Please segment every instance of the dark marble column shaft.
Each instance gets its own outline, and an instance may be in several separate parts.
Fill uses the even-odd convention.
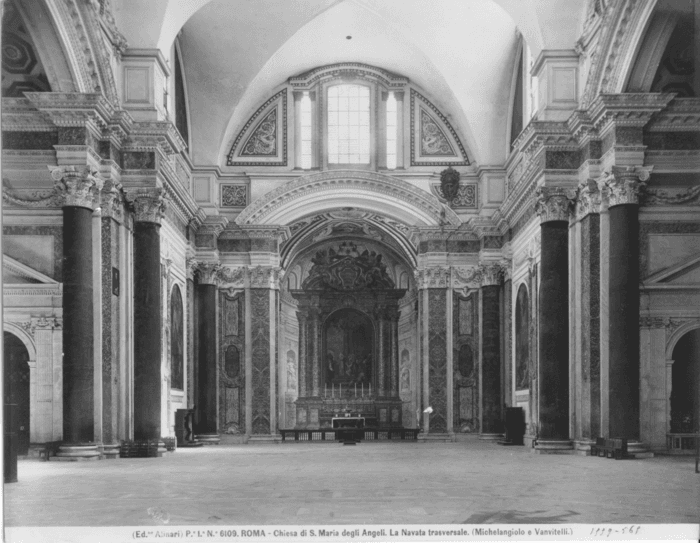
[[[218,434],[217,423],[216,386],[216,361],[217,357],[216,346],[216,299],[217,287],[213,284],[197,284],[196,289],[198,320],[198,379],[199,391],[197,408],[199,412],[199,422],[197,430],[197,434]]]
[[[609,437],[616,437],[638,440],[640,436],[639,388],[640,384],[639,353],[639,226],[637,205],[616,205],[609,209],[610,232],[609,255],[609,417]]]
[[[157,439],[161,438],[161,344],[162,319],[161,294],[160,243],[160,225],[153,222],[135,222],[133,250],[134,255],[134,438],[138,440]]]
[[[84,207],[66,206],[63,209],[63,275],[64,279],[63,292],[63,437],[64,443],[73,444],[85,443],[94,441],[94,337],[93,302],[92,211]]]
[[[500,305],[500,285],[486,285],[481,287],[482,327],[482,422],[481,434],[497,434],[503,432],[502,423],[501,371]]]
[[[541,256],[539,296],[539,369],[538,373],[539,391],[539,437],[546,439],[569,440],[569,386],[568,271],[568,221],[549,221],[541,224]]]
[[[583,217],[580,222],[581,234],[581,348],[582,399],[581,428],[581,439],[594,439],[600,436],[600,385],[600,231],[600,215],[596,213]]]

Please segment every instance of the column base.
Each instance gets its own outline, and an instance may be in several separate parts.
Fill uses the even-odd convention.
[[[572,441],[568,440],[554,439],[537,439],[533,451],[536,454],[574,454],[574,449]]]
[[[479,440],[486,441],[497,441],[503,438],[504,437],[502,433],[480,433],[479,436]]]
[[[102,457],[97,445],[60,445],[58,451],[55,456],[51,457],[51,461],[79,461],[100,460]]]
[[[428,433],[422,432],[418,434],[417,441],[422,442],[455,442],[455,437],[454,433]]]
[[[210,434],[199,434],[195,436],[196,441],[205,445],[218,445],[220,442],[220,438],[219,434],[212,433]]]
[[[102,453],[105,459],[118,459],[120,455],[120,450],[121,446],[117,443],[118,444],[107,444],[103,445],[103,449]]]
[[[269,443],[270,444],[275,443],[273,444],[281,443],[281,436],[279,435],[269,434],[271,435],[251,435],[248,440],[248,444],[265,444]]]
[[[629,441],[628,444],[628,458],[638,459],[653,458],[654,454],[650,449],[649,445],[642,442],[636,441]]]
[[[590,456],[591,446],[595,444],[595,440],[584,439],[580,440],[574,440],[574,454],[581,456]]]

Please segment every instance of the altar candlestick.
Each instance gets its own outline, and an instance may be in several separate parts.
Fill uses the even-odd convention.
[[[361,395],[363,399],[364,397],[364,383],[361,383]]]
[[[342,383],[340,383],[339,386],[339,395],[341,399],[342,397]]]
[[[324,383],[324,398],[328,397],[327,396],[327,385],[328,384]]]
[[[355,382],[354,389],[354,394],[355,398],[357,396],[356,391],[357,393],[356,388],[356,384]]]

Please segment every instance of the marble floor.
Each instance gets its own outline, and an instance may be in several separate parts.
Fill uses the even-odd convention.
[[[619,461],[578,456],[545,456],[532,454],[522,447],[504,447],[475,440],[454,443],[363,443],[353,447],[332,443],[241,445],[179,450],[160,459],[122,459],[72,463],[25,460],[19,461],[19,483],[5,485],[5,521],[7,526],[217,525],[316,524],[581,523],[698,523],[700,519],[700,475],[694,473],[694,457],[656,457],[651,459]]]

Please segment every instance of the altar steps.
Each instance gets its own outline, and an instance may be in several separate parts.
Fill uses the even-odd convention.
[[[344,429],[318,429],[314,430],[298,429],[285,429],[279,430],[282,437],[282,442],[329,442],[336,441],[341,442],[350,431],[346,428]],[[419,430],[406,428],[379,428],[377,429],[367,428],[352,430],[355,440],[359,442],[366,441],[417,441]]]

